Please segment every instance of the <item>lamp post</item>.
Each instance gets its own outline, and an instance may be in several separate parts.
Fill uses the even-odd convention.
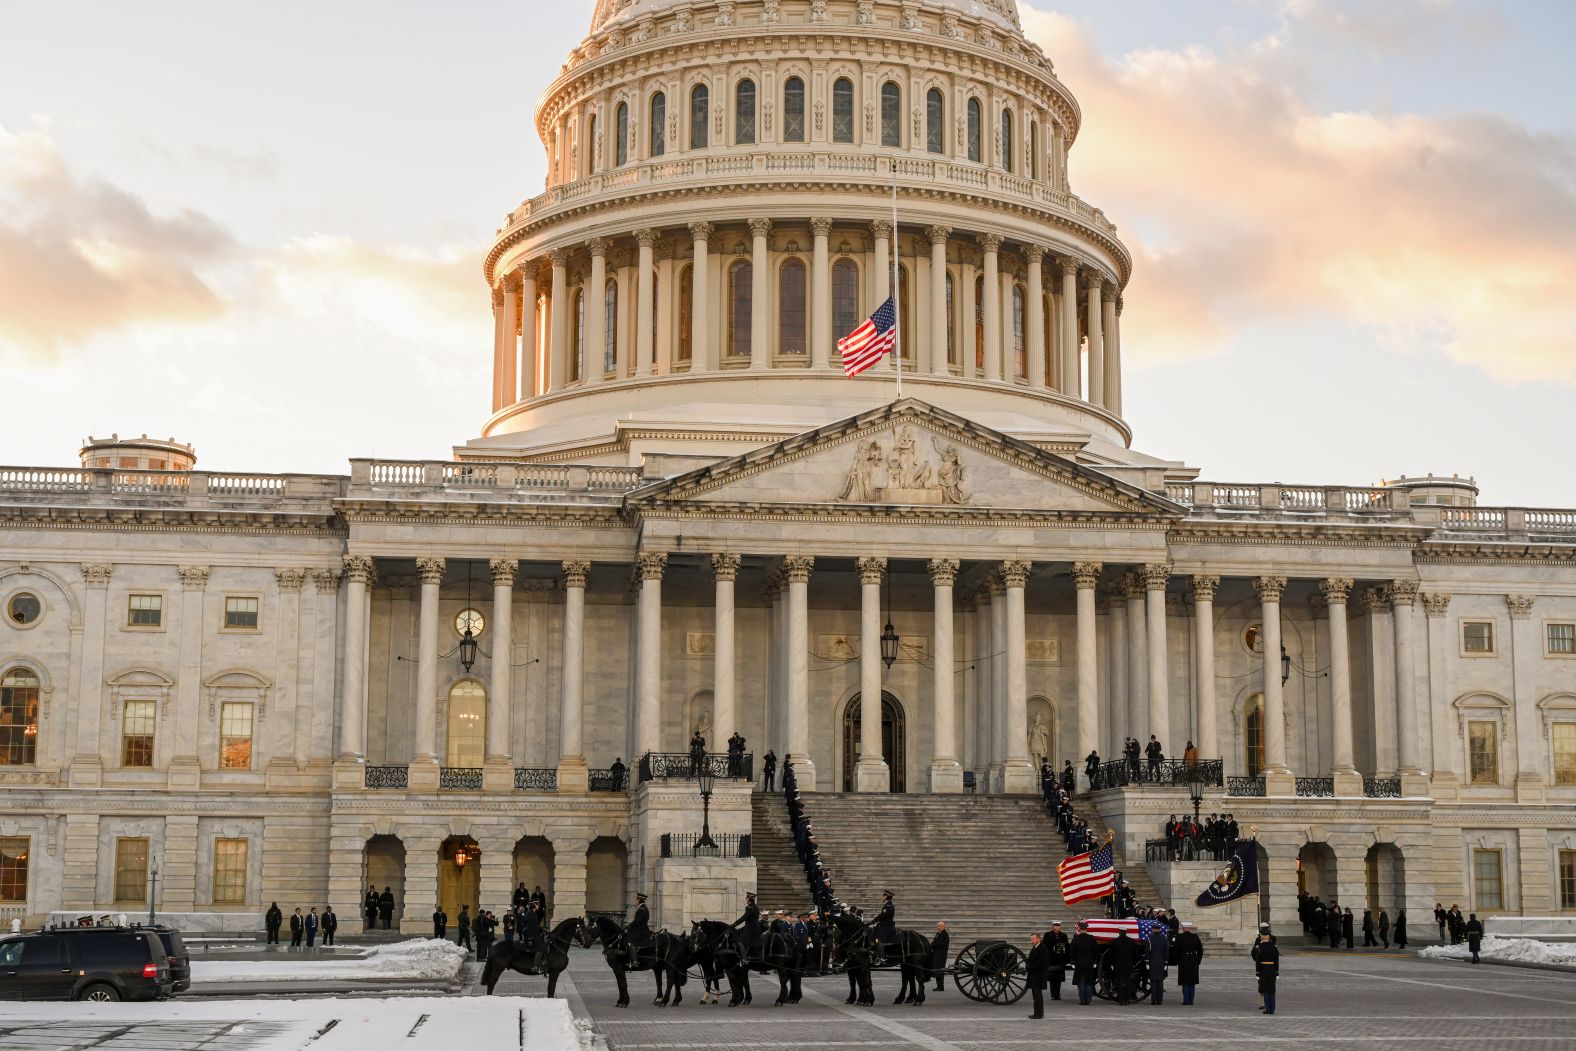
[[[157,863],[153,863],[151,870],[149,896],[149,903],[148,924],[153,925],[156,921],[156,910],[157,890],[159,874]]]
[[[1205,778],[1199,766],[1195,764],[1189,771],[1189,786],[1190,798],[1194,811],[1194,830],[1199,829],[1201,806],[1206,786]]]
[[[703,761],[698,776],[700,790],[703,803],[703,828],[701,836],[695,846],[695,852],[698,856],[704,849],[716,854],[719,848],[709,833],[709,806],[714,784],[714,777],[707,762]]]

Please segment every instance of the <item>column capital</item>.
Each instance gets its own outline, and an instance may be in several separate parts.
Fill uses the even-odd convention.
[[[1040,244],[1031,242],[1022,246],[1021,253],[1029,264],[1033,264],[1040,263],[1046,254],[1047,250],[1045,246]]]
[[[1369,586],[1363,590],[1363,603],[1365,610],[1370,614],[1388,612],[1392,609],[1387,589],[1381,586]]]
[[[976,241],[984,250],[988,254],[993,254],[999,251],[1001,245],[1004,239],[1002,236],[994,234],[982,234],[977,236]]]
[[[934,225],[927,228],[926,233],[932,245],[939,244],[945,245],[951,237],[952,232],[952,228],[940,225]]]
[[[748,220],[748,225],[753,237],[762,238],[768,236],[772,228],[772,219],[764,217],[759,217]]]
[[[184,590],[204,590],[210,574],[210,568],[206,566],[196,566],[189,565],[178,567],[178,574],[181,580]],[[107,583],[107,572],[104,579]]]
[[[872,221],[870,225],[872,234],[878,238],[890,238],[893,233],[893,223],[889,220],[878,220]]]
[[[1506,595],[1506,602],[1512,619],[1526,619],[1530,618],[1535,601],[1535,597],[1530,595]]]
[[[1118,295],[1119,290],[1114,281],[1105,278],[1101,283],[1101,288],[1103,296],[1106,300],[1112,303],[1113,309]]]
[[[89,587],[98,588],[106,588],[113,571],[113,565],[105,563],[83,563],[80,568],[85,582]]]
[[[590,238],[585,244],[592,258],[605,258],[611,243],[609,239],[601,237]]]
[[[689,224],[690,231],[694,240],[699,241],[708,241],[715,231],[715,224],[708,221],[702,221]]]
[[[441,583],[446,567],[445,559],[437,557],[417,557],[416,564],[419,578],[422,584],[432,584]]]
[[[643,227],[633,231],[633,236],[640,247],[645,248],[651,248],[655,246],[661,235],[659,230],[647,227]]]
[[[936,558],[928,561],[928,570],[934,586],[954,586],[956,579],[956,575],[960,567],[960,560],[953,558]]]
[[[567,268],[571,255],[571,251],[567,248],[553,248],[547,253],[550,264],[555,270]]]
[[[566,588],[586,588],[592,564],[589,560],[563,560],[561,564]]]
[[[1091,295],[1098,293],[1103,294],[1106,277],[1101,271],[1092,268],[1085,270],[1083,274],[1087,285],[1086,292]]]
[[[1071,277],[1076,278],[1080,272],[1081,266],[1079,261],[1073,258],[1058,258],[1057,265],[1061,273],[1065,277]]]
[[[862,557],[857,560],[857,567],[862,584],[881,584],[887,567],[886,558]]]
[[[521,289],[520,279],[518,273],[514,272],[507,273],[501,283],[501,287],[504,293],[518,295]]]
[[[495,586],[513,586],[518,568],[518,561],[513,559],[490,559],[488,565]]]
[[[1420,585],[1417,581],[1405,580],[1397,580],[1390,583],[1387,590],[1392,605],[1399,606],[1413,606],[1420,591]]]
[[[375,563],[372,557],[364,555],[345,555],[342,559],[346,577],[353,583],[371,584],[375,576]]]
[[[788,583],[807,583],[815,561],[812,556],[795,555],[783,557],[783,569]]]
[[[1442,618],[1447,614],[1452,594],[1443,592],[1421,593],[1427,617],[1433,618]]]
[[[491,296],[492,306],[495,313],[502,308],[504,301],[504,295],[501,284],[500,287],[491,290]]]
[[[292,567],[282,567],[275,570],[276,580],[280,591],[288,592],[297,592],[301,590],[307,574],[304,569]]]
[[[1263,576],[1254,579],[1253,584],[1262,601],[1280,601],[1287,584],[1287,578],[1283,576]]]
[[[1153,563],[1144,565],[1142,572],[1146,590],[1151,591],[1164,591],[1173,567],[1170,562],[1164,563]]]
[[[1323,579],[1319,583],[1319,590],[1327,602],[1331,604],[1346,604],[1354,584],[1353,578],[1337,577]]]
[[[1021,589],[1025,586],[1033,564],[1026,560],[1004,560],[1001,565],[1001,577],[1005,587]]]
[[[660,582],[664,574],[668,556],[662,552],[644,552],[637,555],[636,571],[638,578],[641,582]]]
[[[1004,595],[1006,590],[1006,585],[1001,573],[997,570],[987,574],[982,583],[982,588],[993,600]]]
[[[738,571],[741,565],[742,559],[740,554],[720,552],[712,554],[710,559],[715,579],[719,581],[736,581]]]
[[[1074,562],[1071,569],[1077,590],[1091,590],[1097,588],[1103,569],[1103,564],[1099,562]]]
[[[828,237],[833,224],[833,220],[825,217],[818,217],[810,220],[810,228],[813,236],[817,238]]]
[[[1221,579],[1218,575],[1197,574],[1192,576],[1191,583],[1195,601],[1213,601]]]
[[[528,281],[534,283],[537,281],[539,267],[535,266],[529,263],[523,263],[513,272],[521,283],[522,285]]]
[[[1118,589],[1127,599],[1142,598],[1147,589],[1142,573],[1129,571],[1121,575]]]
[[[1123,312],[1124,302],[1124,297],[1118,294],[1115,299],[1115,312],[1117,317],[1121,316]]]

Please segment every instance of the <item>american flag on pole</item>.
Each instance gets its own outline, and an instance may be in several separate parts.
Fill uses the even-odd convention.
[[[1059,864],[1057,872],[1064,903],[1070,905],[1089,900],[1100,899],[1115,892],[1115,876],[1112,844],[1108,843],[1100,849],[1067,858]]]
[[[884,355],[893,351],[896,343],[896,313],[894,301],[890,296],[866,321],[848,335],[838,340],[837,344],[846,377],[853,377],[879,362]]]

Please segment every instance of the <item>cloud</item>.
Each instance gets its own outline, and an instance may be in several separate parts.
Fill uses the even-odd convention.
[[[1295,58],[1299,22],[1325,5],[1298,3],[1272,49],[1252,45],[1227,55],[1208,48],[1144,50],[1108,61],[1080,25],[1058,16],[1025,10],[1026,30],[1048,53],[1082,105],[1085,124],[1069,157],[1073,187],[1118,222],[1135,257],[1135,275],[1124,297],[1124,351],[1140,362],[1219,354],[1252,322],[1327,315],[1369,327],[1392,347],[1445,354],[1504,381],[1576,378],[1576,209],[1576,143],[1569,137],[1535,133],[1506,116],[1473,112],[1443,116],[1322,111],[1311,102],[1302,77],[1283,75]]]

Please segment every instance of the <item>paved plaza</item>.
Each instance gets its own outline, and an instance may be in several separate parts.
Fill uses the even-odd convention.
[[[877,1008],[845,1007],[846,985],[841,977],[806,982],[806,1002],[794,1007],[774,1007],[775,979],[756,978],[752,1007],[699,1006],[699,983],[687,985],[683,1006],[654,1008],[650,974],[631,976],[631,1007],[615,1009],[616,985],[597,951],[577,951],[559,990],[614,1051],[753,1048],[861,1049],[914,1047],[933,1050],[1082,1046],[1092,1039],[1117,1041],[1122,1047],[1229,1046],[1258,1044],[1337,1051],[1355,1044],[1390,1048],[1576,1048],[1576,974],[1496,966],[1435,963],[1404,955],[1286,951],[1276,1017],[1259,1015],[1255,982],[1247,955],[1206,959],[1196,1007],[1182,1008],[1179,990],[1169,987],[1163,1007],[1099,1003],[1080,1009],[1074,999],[1047,1003],[1047,1018],[1028,1021],[1029,998],[1006,1008],[970,1002],[950,987],[921,1008],[890,1005],[899,985],[895,974],[877,975]],[[539,996],[546,990],[542,979],[510,976],[500,983],[498,993]]]

